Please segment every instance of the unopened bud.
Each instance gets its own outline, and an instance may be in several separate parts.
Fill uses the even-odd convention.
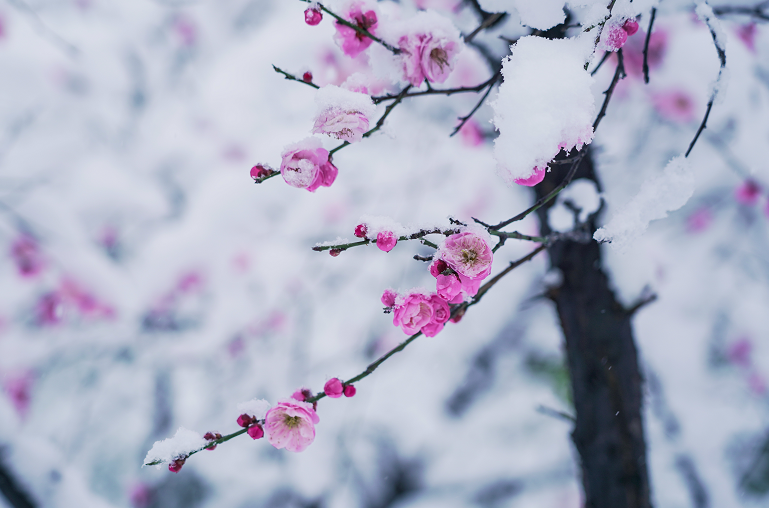
[[[639,24],[633,19],[627,19],[623,25],[623,29],[627,34],[628,36],[632,36],[637,32],[639,28]]]
[[[337,257],[342,251],[342,249],[331,249],[329,252],[329,254],[333,257]]]
[[[338,398],[342,395],[344,388],[342,382],[337,378],[333,378],[325,383],[324,388],[324,393],[331,398]]]
[[[361,238],[365,238],[367,233],[367,226],[364,224],[360,224],[356,226],[354,233],[355,236]]]
[[[254,425],[248,428],[247,433],[254,440],[262,438],[264,435],[264,431],[261,425],[257,423],[257,424]]]
[[[169,471],[173,472],[174,473],[178,473],[182,468],[186,460],[186,457],[182,457],[171,462],[168,467]]]
[[[309,8],[304,12],[305,16],[305,21],[308,25],[313,26],[318,25],[321,21],[323,16],[321,11],[313,8]]]
[[[251,416],[247,414],[242,414],[238,417],[237,421],[238,425],[245,428],[250,426],[251,424],[255,422],[255,419]]]
[[[344,386],[344,392],[345,397],[353,397],[356,393],[357,391],[355,387],[351,384]]]
[[[303,74],[302,79],[303,81],[308,83],[312,83],[313,77],[312,73],[308,71]]]

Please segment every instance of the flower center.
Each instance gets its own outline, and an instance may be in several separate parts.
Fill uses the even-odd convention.
[[[430,58],[437,63],[442,70],[444,66],[448,65],[448,58],[447,54],[445,50],[441,48],[433,48],[430,53]]]
[[[477,251],[470,249],[462,249],[461,254],[464,264],[471,265],[475,263],[478,257]]]
[[[285,416],[284,417],[284,425],[289,428],[292,429],[298,427],[300,424],[302,419],[298,416],[296,416],[292,417],[287,415]]]

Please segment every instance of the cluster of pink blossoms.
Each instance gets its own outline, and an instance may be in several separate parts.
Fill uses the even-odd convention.
[[[458,304],[477,294],[481,281],[490,275],[493,253],[488,240],[481,232],[464,231],[447,237],[436,254],[430,267],[430,272],[436,279],[436,293],[430,293],[416,288],[402,296],[391,290],[386,290],[380,299],[387,309],[393,312],[393,322],[395,326],[400,326],[404,333],[411,335],[420,331],[430,338],[440,332],[450,317],[449,303]]]

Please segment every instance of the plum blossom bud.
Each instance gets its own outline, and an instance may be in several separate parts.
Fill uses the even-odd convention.
[[[429,268],[431,274],[436,278],[448,269],[446,262],[441,259],[436,259],[431,264]]]
[[[343,394],[344,388],[342,382],[337,378],[333,378],[325,383],[324,387],[324,391],[328,397],[333,398],[339,398]]]
[[[247,433],[252,439],[256,440],[264,437],[264,431],[261,425],[258,423],[248,428]]]
[[[181,470],[183,465],[185,464],[186,458],[187,457],[183,457],[173,461],[169,464],[168,468],[170,472],[177,473]]]
[[[629,37],[633,35],[638,31],[639,27],[638,22],[634,19],[627,19],[622,27]]]
[[[367,226],[364,224],[360,224],[355,227],[354,235],[359,238],[366,238],[367,230]]]
[[[319,9],[315,8],[309,8],[304,11],[306,24],[311,26],[315,26],[319,24],[323,18],[322,13]]]
[[[303,402],[308,399],[312,397],[312,393],[309,389],[305,388],[300,388],[294,392],[291,396],[291,398],[300,402]]]
[[[245,428],[255,422],[255,420],[253,417],[249,415],[244,413],[239,416],[237,420],[238,425]]]
[[[397,238],[393,232],[389,231],[383,231],[377,234],[376,244],[379,249],[385,252],[390,252],[394,248],[397,243]]]
[[[267,165],[261,163],[256,165],[252,168],[250,172],[250,176],[255,180],[268,176],[274,173],[274,170]]]
[[[302,77],[302,80],[307,83],[312,83],[313,77],[312,73],[309,71],[308,71],[304,73]]]
[[[312,193],[321,186],[330,187],[336,179],[339,170],[329,161],[329,152],[323,148],[319,138],[306,138],[300,142],[287,146],[282,153],[282,160],[280,171],[287,184],[294,187],[306,189]]]
[[[621,25],[611,25],[607,24],[604,28],[601,38],[602,45],[608,51],[617,51],[626,43],[628,36],[628,32],[625,31]]]
[[[221,439],[222,435],[219,433],[217,433],[208,432],[203,436],[205,440],[211,441],[215,441],[213,440]],[[215,444],[205,449],[212,451],[216,449],[217,445]]]
[[[332,257],[337,257],[342,251],[342,249],[331,249],[330,248],[329,253]]]
[[[381,299],[382,304],[388,307],[394,307],[397,295],[394,291],[388,289],[383,292]]]
[[[357,391],[355,387],[351,384],[344,386],[344,392],[345,397],[353,397],[356,393]]]

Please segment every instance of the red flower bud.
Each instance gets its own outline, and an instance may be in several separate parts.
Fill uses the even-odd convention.
[[[359,238],[365,238],[367,233],[367,228],[365,224],[360,224],[355,227],[354,235]]]
[[[318,25],[321,21],[323,16],[321,11],[317,9],[309,8],[304,12],[305,16],[305,21],[309,26],[314,26]]]
[[[169,462],[168,470],[174,473],[178,473],[182,468],[186,460],[186,456],[181,458],[177,459],[170,463]]]
[[[264,435],[264,431],[261,425],[257,423],[257,424],[254,425],[248,428],[247,433],[254,440],[262,438]]]
[[[331,249],[329,252],[329,254],[333,257],[337,257],[342,251],[342,249]]]
[[[251,424],[255,422],[255,419],[251,416],[247,414],[242,414],[238,417],[237,421],[238,425],[245,428],[250,426]]]
[[[308,83],[312,83],[313,77],[312,73],[308,71],[303,74],[302,79],[303,81]]]
[[[357,391],[355,387],[351,384],[344,386],[344,392],[345,397],[353,397],[356,393]]]

